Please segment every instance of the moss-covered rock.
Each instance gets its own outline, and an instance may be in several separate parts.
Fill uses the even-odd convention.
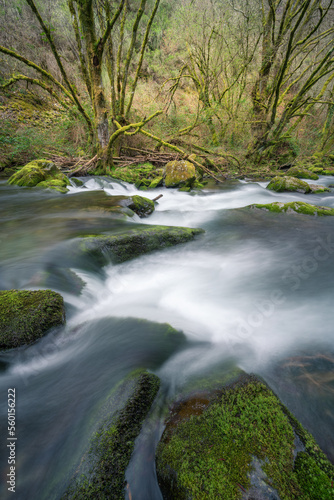
[[[237,382],[222,389],[221,393],[216,399],[202,405],[193,406],[193,412],[184,411],[184,405],[189,405],[189,401],[178,407],[177,421],[174,414],[168,422],[164,433],[157,449],[156,460],[158,479],[165,500],[202,500],[254,498],[310,499],[333,498],[333,490],[331,486],[334,469],[319,448],[311,435],[306,432],[265,384],[254,376],[241,376]],[[310,480],[314,475],[314,471],[321,473],[315,479],[310,487]],[[296,433],[301,440],[296,448]],[[298,451],[296,464],[293,459]],[[306,454],[307,460],[301,453]]]
[[[288,176],[298,178],[304,178],[314,180],[318,180],[319,176],[315,173],[304,168],[303,167],[295,166],[296,167],[291,167],[286,173],[285,175]]]
[[[154,189],[162,185],[163,183],[163,176],[160,176],[151,181],[150,185],[149,186],[150,189]]]
[[[84,186],[82,185],[84,184],[83,181],[81,179],[74,177],[73,176],[70,180],[70,182],[73,186],[78,187]]]
[[[124,233],[109,235],[104,235],[88,236],[79,240],[79,247],[78,251],[85,254],[89,254],[100,262],[100,266],[104,264],[107,257],[114,263],[123,262],[138,256],[155,250],[172,246],[192,240],[197,235],[204,232],[202,229],[162,226],[141,226],[140,228],[129,230]],[[77,245],[77,241],[73,244]]]
[[[165,186],[168,187],[192,187],[192,186],[196,180],[196,171],[195,167],[191,162],[184,160],[179,161],[175,160],[167,163],[166,167]]]
[[[67,185],[66,181],[58,179],[52,179],[44,181],[38,183],[36,187],[40,188],[49,189],[53,189],[64,194],[69,191],[66,187]]]
[[[327,192],[329,192],[331,191],[330,188],[327,187],[322,185],[314,184],[309,184],[310,190],[311,188],[311,193],[316,194]]]
[[[146,217],[152,213],[153,213],[155,207],[154,206],[154,202],[151,200],[141,196],[135,195],[130,198],[131,199],[125,200],[126,204],[126,206],[142,218]]]
[[[78,480],[76,484],[70,488],[63,498],[70,499],[98,499],[103,500],[124,498],[125,472],[133,451],[135,440],[139,433],[143,422],[150,409],[159,388],[160,383],[158,377],[147,372],[135,373],[122,382],[117,389],[117,394],[112,395],[113,400],[118,394],[121,398],[126,393],[128,397],[125,405],[116,417],[107,418],[94,437],[89,454],[90,462],[92,466],[90,471],[85,477]],[[132,386],[129,392],[129,385]]]
[[[29,163],[9,178],[8,183],[14,185],[29,187],[34,187],[49,188],[64,193],[68,192],[67,186],[71,184],[69,180],[52,161],[40,159],[42,160],[35,160]]]
[[[63,298],[57,293],[50,290],[30,291],[8,290],[10,291],[0,291],[0,349],[6,349],[19,347],[19,346],[32,343],[44,335],[52,327],[60,325],[65,322],[65,312]]]
[[[287,203],[275,202],[268,204],[258,204],[250,205],[249,208],[253,208],[266,210],[277,213],[297,213],[306,215],[319,216],[326,216],[324,215],[333,216],[334,214],[334,209],[327,207],[321,206],[317,206],[298,201],[297,201]]]
[[[293,192],[309,193],[311,190],[307,182],[301,180],[294,177],[282,176],[284,177],[276,176],[270,182],[267,187],[267,189],[272,190],[278,192],[282,192],[286,191]]]

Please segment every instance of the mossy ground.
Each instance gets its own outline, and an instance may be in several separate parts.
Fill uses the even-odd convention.
[[[294,466],[294,426],[289,414],[283,410],[282,404],[266,385],[254,377],[248,376],[243,378],[233,385],[224,389],[220,398],[206,409],[181,421],[177,426],[167,427],[157,451],[157,469],[159,482],[165,499],[177,500],[181,499],[206,500],[219,498],[228,500],[241,499],[244,493],[251,485],[249,476],[253,457],[257,457],[261,462],[263,470],[271,487],[277,490],[281,500],[333,498],[333,490],[330,485],[333,478],[333,468],[324,455],[311,456],[306,446],[307,460],[299,458]],[[317,476],[312,483],[314,493],[310,494],[310,479],[318,469],[322,471],[320,478]],[[312,437],[307,436],[312,448],[317,447]],[[321,490],[328,496],[318,496]]]
[[[316,216],[334,216],[334,209],[328,207],[318,206],[313,205],[297,201],[293,202],[285,203],[275,202],[268,204],[259,204],[251,205],[250,208],[255,208],[267,210],[276,213],[288,213],[295,212],[300,214]]]
[[[115,178],[125,182],[135,184],[137,188],[142,189],[154,188],[162,184],[163,176],[163,168],[157,168],[153,165],[149,163],[142,163],[144,164],[133,165],[128,167],[118,168],[112,171],[111,175]]]
[[[77,500],[96,499],[103,500],[124,498],[125,470],[130,460],[136,438],[140,431],[144,419],[148,413],[159,388],[160,383],[158,377],[146,372],[139,374],[135,373],[131,375],[135,383],[134,389],[125,406],[116,417],[107,419],[102,425],[94,437],[89,454],[92,466],[88,475],[79,479],[75,485],[70,488],[63,498]],[[123,389],[121,384],[118,391]]]
[[[42,336],[52,327],[63,324],[65,320],[65,315],[63,299],[59,294],[50,290],[30,291],[8,290],[10,291],[0,291],[0,349],[6,349],[18,347],[26,344],[30,344]]]

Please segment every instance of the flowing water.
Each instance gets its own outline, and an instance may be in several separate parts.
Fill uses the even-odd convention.
[[[197,195],[162,188],[146,194],[152,198],[163,193],[155,212],[148,219],[130,218],[100,210],[108,196],[138,194],[133,186],[103,179],[84,179],[85,185],[62,195],[0,184],[1,223],[0,268],[0,289],[30,289],[51,288],[63,295],[66,305],[67,325],[54,330],[34,345],[0,354],[1,499],[11,498],[8,489],[7,390],[15,387],[17,404],[16,499],[43,500],[60,499],[105,411],[103,405],[113,387],[133,369],[144,367],[160,375],[162,387],[149,419],[137,440],[134,455],[127,472],[128,488],[125,496],[134,500],[155,500],[161,498],[154,471],[154,449],[163,429],[162,422],[169,401],[188,380],[217,367],[228,370],[236,367],[261,375],[302,423],[312,432],[330,459],[334,461],[334,337],[333,333],[334,249],[334,218],[272,213],[241,208],[253,203],[299,200],[334,207],[334,192],[321,195],[277,194],[265,189],[266,184],[237,181],[210,187]],[[140,224],[155,224],[200,227],[206,231],[192,242],[152,253],[118,265],[107,264],[103,269],[88,261],[79,266],[66,252],[69,242],[80,235],[119,231]],[[173,346],[166,336],[164,322],[185,333],[187,342]],[[333,178],[321,178],[318,183],[331,184]]]

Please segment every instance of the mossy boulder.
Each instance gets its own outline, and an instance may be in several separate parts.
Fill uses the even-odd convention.
[[[155,207],[153,201],[145,197],[135,195],[129,198],[128,198],[121,202],[121,205],[129,208],[138,215],[142,218],[149,216],[154,211]]]
[[[306,215],[319,216],[334,216],[334,209],[332,208],[321,206],[317,206],[298,201],[297,201],[287,203],[275,202],[268,204],[258,204],[250,205],[249,208],[253,208],[267,210],[276,213],[297,213]]]
[[[117,402],[120,398],[124,399],[126,393],[127,402],[117,415],[107,418],[93,438],[89,453],[89,462],[91,466],[87,475],[80,478],[73,484],[62,498],[67,499],[119,499],[124,498],[125,478],[125,472],[133,452],[135,440],[139,433],[143,422],[149,411],[158,391],[160,383],[159,379],[156,375],[145,372],[132,374],[120,384],[111,397],[111,403]]]
[[[303,167],[295,166],[296,167],[291,167],[286,173],[285,175],[288,176],[298,178],[304,178],[314,180],[318,180],[319,176],[315,173],[304,168]]]
[[[49,188],[64,193],[68,192],[67,186],[71,184],[69,180],[52,161],[40,159],[42,160],[34,160],[23,167],[8,179],[8,184],[29,187],[34,187]]]
[[[63,298],[57,293],[50,290],[28,291],[11,290],[7,291],[0,291],[0,349],[9,349],[32,343],[47,333],[50,328],[61,325],[65,322],[65,311]]]
[[[309,184],[310,190],[311,188],[311,193],[316,194],[327,192],[329,192],[331,191],[330,188],[327,187],[322,185],[314,184]]]
[[[172,417],[167,421],[166,428],[157,449],[156,462],[158,479],[164,499],[183,500],[214,500],[218,498],[225,500],[248,498],[280,498],[288,500],[297,498],[317,500],[321,498],[333,498],[332,482],[334,475],[334,468],[321,451],[311,435],[305,431],[299,423],[282,404],[269,387],[255,376],[242,375],[236,382],[227,387],[222,388],[221,393],[212,400],[193,405],[193,410],[189,413],[189,400],[177,408],[177,416],[172,407]],[[188,411],[184,411],[186,404]]]
[[[175,160],[167,163],[166,167],[165,182],[165,186],[170,188],[173,187],[192,187],[196,179],[196,171],[195,167],[191,162],[184,160],[179,161]]]
[[[286,191],[291,192],[310,193],[311,189],[306,182],[294,177],[282,176],[276,176],[268,183],[267,189],[272,190],[278,192],[282,192]]]
[[[135,229],[129,230],[124,233],[108,235],[95,235],[87,236],[78,240],[73,243],[77,248],[75,249],[71,248],[71,253],[73,257],[76,251],[86,256],[88,254],[96,260],[102,265],[106,264],[106,259],[110,259],[114,263],[120,263],[146,253],[156,250],[172,246],[192,240],[195,236],[204,232],[202,229],[180,227],[158,226],[148,225]]]

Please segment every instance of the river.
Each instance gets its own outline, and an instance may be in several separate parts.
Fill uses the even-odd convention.
[[[67,326],[55,329],[34,345],[0,354],[1,499],[12,498],[7,485],[8,463],[6,403],[8,388],[16,389],[16,500],[55,500],[61,497],[105,411],[103,404],[113,387],[132,370],[143,366],[161,377],[162,386],[151,416],[138,439],[133,458],[127,472],[128,488],[126,495],[133,500],[161,500],[154,469],[154,449],[163,429],[162,422],[170,400],[191,378],[220,366],[230,371],[235,367],[261,375],[307,429],[311,431],[330,459],[334,461],[334,307],[334,218],[272,213],[241,208],[250,204],[299,200],[334,208],[334,192],[319,195],[279,194],[265,190],[266,183],[235,181],[209,187],[196,194],[161,188],[144,193],[129,185],[101,178],[85,178],[83,187],[72,187],[67,195],[0,184],[1,225],[0,246],[0,289],[29,289],[50,288],[62,294],[66,302]],[[155,252],[118,265],[107,264],[102,270],[89,261],[78,269],[65,251],[70,240],[81,235],[120,231],[139,224],[153,224],[200,227],[206,231],[192,242]],[[139,194],[150,197],[163,194],[153,214],[148,219],[128,218],[95,209],[106,195]],[[165,340],[163,322],[185,333],[186,343],[175,349]],[[317,182],[330,185],[334,178],[323,177]]]

